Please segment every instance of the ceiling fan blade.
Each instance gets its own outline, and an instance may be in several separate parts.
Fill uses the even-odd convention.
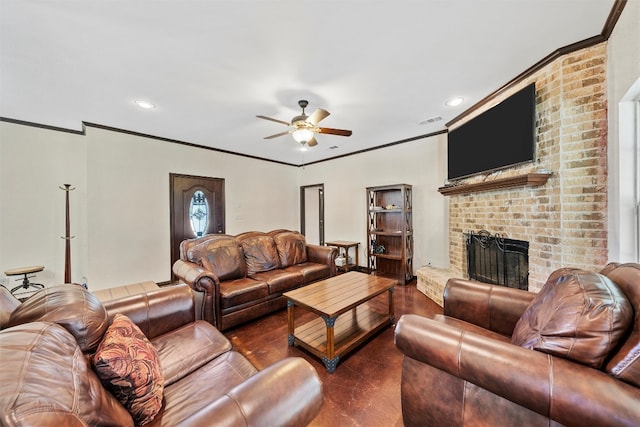
[[[290,123],[280,120],[276,119],[261,115],[258,115],[255,117],[259,118],[283,124],[289,126],[290,124]]]
[[[307,143],[308,146],[311,147],[312,147],[318,144],[317,139],[316,141],[315,137],[312,137]]]
[[[335,129],[329,128],[318,128],[318,133],[325,134],[329,134],[343,136],[351,136],[353,131],[349,130]]]
[[[293,132],[293,130],[290,130],[288,131],[281,132],[273,135],[271,135],[263,138],[266,139],[271,139],[282,136],[289,134]]]
[[[315,125],[325,118],[331,114],[327,111],[323,109],[316,109],[307,119],[306,121],[314,125]]]

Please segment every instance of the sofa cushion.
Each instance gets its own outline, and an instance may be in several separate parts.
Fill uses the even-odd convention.
[[[234,351],[229,351],[213,359],[195,371],[174,383],[165,390],[165,407],[160,418],[151,425],[174,426],[190,426],[194,425],[207,426],[229,425],[227,414],[221,411],[212,410],[211,404],[237,386],[259,372],[243,355]],[[193,417],[204,416],[209,415],[208,419],[203,420],[198,423],[193,421]],[[273,378],[274,382],[278,382],[280,378]],[[260,393],[266,393],[263,388]],[[278,397],[273,397],[269,402]]]
[[[164,375],[165,396],[168,387],[175,382],[197,370],[201,367],[222,354],[232,350],[231,343],[224,335],[208,322],[200,320],[194,322],[169,332],[153,339],[151,341],[158,354]]]
[[[306,262],[307,260],[305,236],[299,233],[289,231],[291,232],[281,232],[275,235],[274,238],[279,257],[281,269],[294,265]]]
[[[512,337],[513,344],[573,360],[595,368],[601,368],[606,358],[616,347],[622,337],[626,334],[633,316],[633,311],[629,302],[615,284],[605,276],[596,273],[572,269],[560,269],[551,274],[548,280],[516,324]]]
[[[105,390],[71,333],[58,324],[50,322],[32,322],[11,327],[0,332],[0,357],[1,361],[0,386],[0,426],[133,426],[133,420],[127,411],[110,393]]]
[[[92,359],[97,373],[103,384],[122,404],[130,413],[137,425],[143,425],[149,423],[161,410],[164,385],[164,379],[157,352],[151,343],[134,323],[127,317],[121,314],[116,314],[104,337]]]
[[[300,264],[296,264],[288,267],[285,270],[290,272],[294,272],[302,274],[304,284],[308,284],[316,281],[330,277],[330,268],[327,264],[322,264],[309,262],[305,262]]]
[[[98,345],[108,326],[108,317],[105,309],[97,297],[79,285],[65,284],[42,289],[34,294],[12,312],[9,321],[10,326],[36,321],[44,321],[57,323],[69,331],[75,338],[83,352],[90,352]]]
[[[245,277],[247,273],[247,269],[244,254],[242,247],[237,240],[230,237],[213,241],[207,246],[207,250],[203,254],[201,258],[202,266],[206,269],[213,272],[218,278],[221,281],[236,279]]]
[[[246,278],[226,281],[220,283],[220,294],[221,298],[220,305],[224,309],[241,305],[250,302],[259,300],[268,296],[269,294],[269,290],[267,285],[264,281],[246,277]]]
[[[270,271],[258,273],[253,276],[254,279],[265,281],[269,290],[269,294],[278,294],[298,287],[304,284],[303,277],[301,272],[278,269]]]
[[[279,257],[275,243],[272,237],[265,234],[247,233],[247,237],[244,237],[240,240],[243,248],[247,269],[247,274],[251,276],[257,273],[273,270],[280,267],[279,261]]]

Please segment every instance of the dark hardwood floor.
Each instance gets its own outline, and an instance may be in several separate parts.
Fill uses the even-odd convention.
[[[303,357],[315,367],[323,383],[324,404],[320,413],[310,425],[318,427],[329,426],[333,427],[358,426],[403,426],[402,420],[400,396],[400,384],[402,355],[395,347],[393,340],[394,326],[387,328],[351,353],[340,360],[334,374],[329,374],[318,359],[299,347],[290,347],[287,343],[287,319],[286,308],[277,312],[236,328],[229,330],[225,334],[231,341],[235,349],[245,355],[259,370],[285,357],[294,356]],[[440,307],[417,290],[414,281],[408,285],[395,287],[394,297],[395,303],[395,318],[399,319],[402,314],[411,313],[425,315],[443,312]],[[383,299],[376,299],[372,304],[382,310],[386,310],[386,294]],[[299,309],[295,316],[310,316],[310,313],[301,313]]]

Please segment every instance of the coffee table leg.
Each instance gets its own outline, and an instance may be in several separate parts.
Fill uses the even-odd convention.
[[[393,324],[395,320],[394,301],[394,289],[393,287],[389,289],[389,315],[391,324]]]
[[[288,327],[288,344],[289,346],[293,346],[295,341],[294,334],[294,306],[293,302],[289,301],[287,301],[287,305]]]
[[[334,327],[336,319],[335,317],[322,317],[326,325],[326,356],[322,356],[322,360],[326,368],[329,373],[333,373],[335,371],[337,364],[339,360],[339,356],[335,355]]]

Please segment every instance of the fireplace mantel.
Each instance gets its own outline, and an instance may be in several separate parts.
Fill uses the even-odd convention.
[[[451,185],[438,188],[438,191],[445,196],[450,196],[458,194],[463,194],[509,188],[520,186],[537,186],[544,185],[552,173],[528,173],[526,174],[474,183],[455,185]]]

